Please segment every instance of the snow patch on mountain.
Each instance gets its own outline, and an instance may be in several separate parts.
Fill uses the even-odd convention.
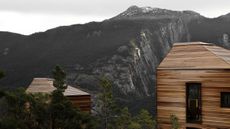
[[[178,18],[188,16],[194,17],[198,17],[202,16],[200,14],[193,11],[185,10],[187,11],[175,11],[164,9],[157,8],[153,8],[148,6],[144,7],[132,6],[125,11],[117,16],[111,19],[125,19],[130,18],[134,19],[151,18],[158,18],[156,19],[163,18]]]

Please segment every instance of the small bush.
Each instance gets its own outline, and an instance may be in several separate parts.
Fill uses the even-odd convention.
[[[170,118],[171,123],[172,127],[172,129],[179,129],[179,124],[178,119],[176,115],[171,115]]]

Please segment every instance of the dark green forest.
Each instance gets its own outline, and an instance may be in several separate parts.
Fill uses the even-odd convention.
[[[1,90],[0,95],[0,110],[1,108],[0,117],[0,128],[3,129],[97,129],[101,128],[106,129],[155,129],[157,125],[155,117],[151,115],[148,111],[143,109],[136,115],[132,115],[127,107],[118,107],[113,97],[111,81],[104,77],[101,78],[100,83],[100,91],[97,95],[96,105],[96,109],[92,109],[94,113],[89,113],[83,112],[79,109],[73,106],[71,102],[63,94],[63,93],[67,87],[66,82],[66,75],[60,66],[56,66],[52,72],[54,80],[53,86],[57,88],[51,94],[47,94],[37,93],[36,94],[26,93],[24,88],[20,88],[13,90]],[[0,71],[0,78],[4,78],[4,72]]]

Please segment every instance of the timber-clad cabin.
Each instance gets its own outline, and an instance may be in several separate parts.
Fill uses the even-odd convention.
[[[68,85],[68,86],[64,93],[63,94],[71,101],[74,106],[79,107],[79,109],[86,112],[90,112],[91,110],[91,98],[90,94],[81,90]],[[29,86],[26,91],[28,93],[42,93],[49,94],[56,89],[53,85],[53,79],[47,78],[34,78],[30,85]]]
[[[183,129],[230,129],[230,50],[228,50],[213,44],[198,42],[192,42],[190,43],[175,43],[172,48],[168,54],[160,64],[157,70],[157,119],[160,128],[165,129],[170,129],[170,121],[169,117],[173,114],[179,118],[180,128]]]

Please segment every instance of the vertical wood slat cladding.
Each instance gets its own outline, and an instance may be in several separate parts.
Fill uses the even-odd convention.
[[[198,70],[192,69],[188,70],[158,69],[157,74],[157,119],[160,125],[170,124],[170,120],[169,118],[171,114],[175,114],[179,118],[179,122],[181,123],[183,129],[185,126],[193,127],[208,128],[230,128],[230,108],[221,108],[220,95],[221,92],[230,92],[230,70],[219,69],[207,70]],[[193,124],[186,124],[186,82],[198,82],[202,84],[201,88],[202,108],[202,123],[197,125]]]

